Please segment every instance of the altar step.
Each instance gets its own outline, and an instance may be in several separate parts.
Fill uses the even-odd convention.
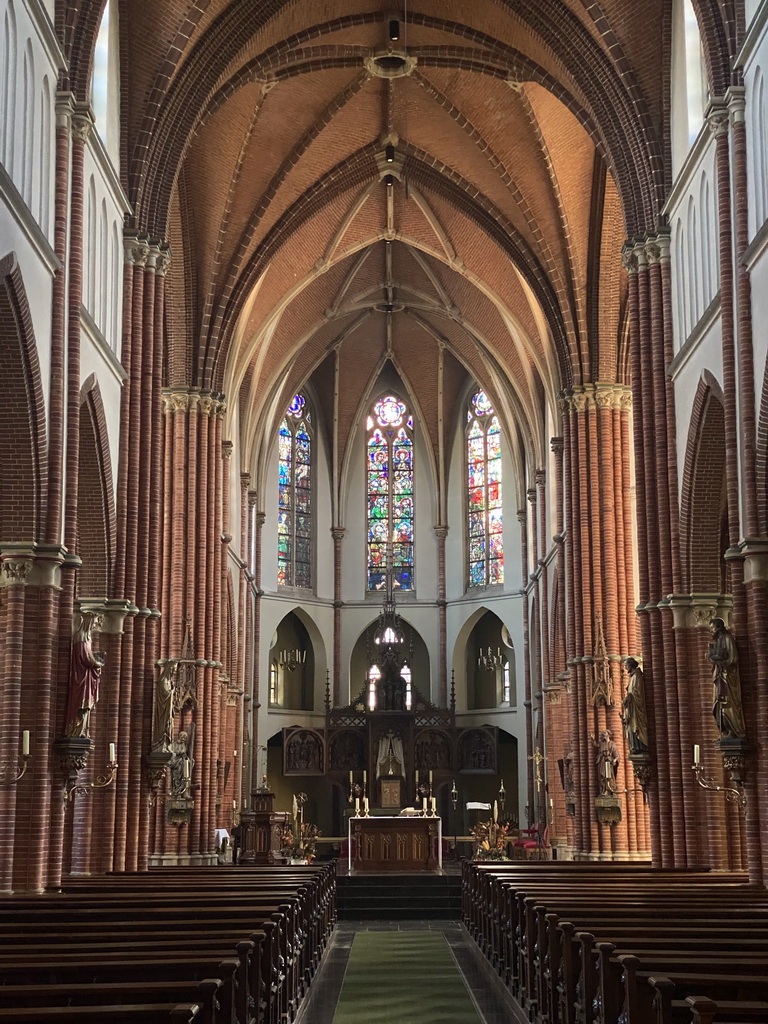
[[[367,875],[338,876],[337,881],[337,915],[340,920],[459,920],[461,915],[461,877],[457,875],[446,876],[424,875],[365,874]]]

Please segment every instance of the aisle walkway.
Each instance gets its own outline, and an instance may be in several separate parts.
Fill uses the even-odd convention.
[[[294,1024],[380,1024],[500,1024],[523,1020],[503,986],[475,951],[458,922],[440,921],[346,921],[338,923],[322,967]],[[391,934],[386,942],[377,942],[371,933],[402,933],[402,944]],[[364,936],[355,954],[351,955],[356,935]],[[365,980],[367,964],[370,968],[369,980]],[[379,955],[371,959],[374,949]],[[410,968],[405,966],[410,956]]]

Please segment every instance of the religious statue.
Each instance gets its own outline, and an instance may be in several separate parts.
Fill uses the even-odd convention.
[[[721,737],[738,738],[742,739],[746,737],[746,728],[743,713],[738,663],[738,653],[733,635],[727,628],[723,619],[718,617],[712,620],[713,642],[708,645],[708,658],[712,662],[713,702],[712,709]]]
[[[628,749],[630,754],[640,754],[647,753],[649,748],[647,715],[645,699],[644,674],[637,661],[630,657],[625,660],[625,667],[629,676],[629,680],[626,693],[622,701],[622,720]]]
[[[90,714],[98,700],[99,684],[102,670],[105,660],[105,654],[101,652],[93,652],[91,631],[101,625],[101,617],[94,611],[84,611],[79,614],[79,621],[73,637],[70,662],[68,699],[65,722],[65,734],[70,737],[89,738]]]
[[[406,709],[406,682],[400,671],[394,652],[387,650],[384,655],[381,678],[379,685],[383,694],[383,710],[393,711],[402,711]]]
[[[286,770],[293,773],[312,772],[321,772],[321,750],[320,741],[317,735],[305,729],[291,736],[286,753]]]
[[[612,796],[616,794],[616,775],[619,763],[618,749],[612,738],[612,733],[608,728],[600,733],[596,763],[600,796]]]
[[[569,747],[565,753],[563,759],[563,788],[566,793],[573,793],[575,788],[574,757],[573,749]]]
[[[170,764],[171,782],[171,792],[174,797],[185,797],[189,795],[190,783],[193,765],[192,750],[194,734],[194,725],[189,732],[181,731],[169,747],[174,756]]]
[[[151,747],[152,751],[160,750],[166,752],[170,750],[172,740],[174,704],[174,695],[178,665],[178,659],[170,659],[161,667],[156,684],[152,730]]]

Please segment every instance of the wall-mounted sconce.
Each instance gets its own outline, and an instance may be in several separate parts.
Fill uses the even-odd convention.
[[[30,734],[29,730],[24,730],[21,735],[22,739],[22,748],[21,759],[17,758],[12,762],[6,762],[0,769],[0,787],[10,787],[16,784],[25,775],[30,755]]]
[[[718,785],[713,778],[704,775],[704,767],[700,761],[700,744],[695,744],[693,748],[693,763],[691,767],[695,774],[696,780],[699,786],[704,789],[715,792],[722,792],[725,796],[726,800],[730,802],[738,803],[742,809],[746,809],[746,798],[741,787],[727,787]]]

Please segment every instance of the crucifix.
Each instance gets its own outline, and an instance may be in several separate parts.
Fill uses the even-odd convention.
[[[537,791],[541,791],[543,780],[541,772],[541,764],[545,759],[540,749],[537,747],[534,754],[528,756],[528,760],[534,761],[535,765],[535,775]]]

